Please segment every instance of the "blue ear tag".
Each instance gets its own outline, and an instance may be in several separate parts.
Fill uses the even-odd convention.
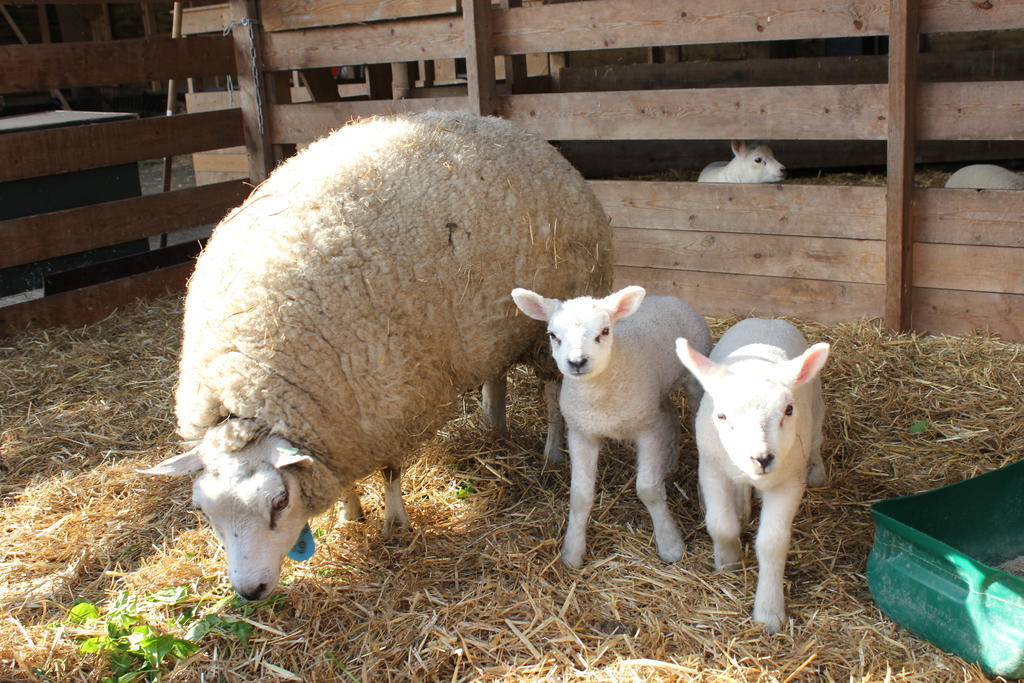
[[[314,554],[315,548],[314,539],[308,523],[302,529],[294,546],[286,555],[294,561],[304,561],[310,558]]]

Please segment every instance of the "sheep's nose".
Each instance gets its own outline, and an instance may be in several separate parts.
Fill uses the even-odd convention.
[[[249,601],[254,601],[262,598],[267,588],[267,583],[261,583],[253,589],[249,590],[240,590],[236,589],[240,596]]]
[[[578,372],[587,364],[588,360],[586,357],[582,357],[576,360],[572,359],[568,359],[567,361],[569,365],[574,371]]]
[[[775,457],[772,453],[768,453],[758,456],[753,456],[752,458],[761,468],[762,473],[767,472],[768,467],[769,468]]]

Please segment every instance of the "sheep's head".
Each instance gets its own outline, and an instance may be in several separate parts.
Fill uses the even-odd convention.
[[[778,182],[784,179],[786,175],[786,169],[774,156],[772,149],[768,146],[757,142],[748,143],[734,139],[731,143],[734,158],[729,164],[738,170],[733,175],[737,177],[739,182],[752,183],[763,183]]]
[[[589,297],[580,297],[566,301],[545,298],[531,291],[519,288],[513,290],[512,296],[518,308],[531,318],[547,322],[552,354],[562,374],[569,379],[582,379],[596,376],[607,367],[613,343],[615,322],[632,314],[639,308],[646,292],[642,287],[630,286],[601,299]]]
[[[193,502],[210,524],[226,551],[229,578],[233,587],[244,599],[258,600],[268,596],[276,587],[284,558],[296,544],[308,518],[294,470],[311,460],[310,456],[301,454],[290,442],[277,435],[260,435],[236,449],[226,449],[225,431],[238,427],[230,420],[210,430],[200,444],[188,452],[168,459],[140,473],[155,475],[182,475],[198,473],[193,485]]]
[[[811,409],[807,401],[797,401],[796,391],[817,376],[827,359],[830,346],[826,343],[815,344],[798,357],[779,364],[765,363],[762,372],[751,372],[749,366],[741,372],[734,372],[725,365],[716,363],[690,347],[685,339],[677,339],[676,350],[682,363],[700,381],[706,392],[700,408],[699,419],[711,423],[731,463],[754,482],[788,477],[792,472],[805,467],[810,443],[795,448],[798,435],[798,424],[811,416],[801,416],[799,412]]]

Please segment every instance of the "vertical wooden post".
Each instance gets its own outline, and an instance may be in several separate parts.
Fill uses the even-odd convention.
[[[503,57],[505,78],[505,83],[508,93],[521,93],[526,91],[526,85],[528,74],[526,55],[508,55]],[[505,9],[522,6],[522,0],[498,0],[498,5]]]
[[[365,66],[367,84],[368,86],[368,95],[370,100],[391,99],[393,95],[392,84],[392,72],[391,65],[387,63],[381,64],[369,64]]]
[[[479,115],[492,115],[497,113],[497,102],[495,82],[495,70],[490,0],[462,0],[463,10],[466,56],[468,95],[468,108]]]
[[[239,90],[239,100],[242,116],[250,182],[255,185],[263,181],[273,168],[274,162],[269,133],[269,99],[264,77],[259,20],[256,0],[229,0],[231,22]]]
[[[915,121],[917,56],[918,50],[918,0],[891,0],[890,9],[888,80],[889,111],[887,145],[886,246],[886,280],[884,322],[892,330],[905,330],[911,326],[912,294],[912,256],[914,235],[912,209],[916,129]]]

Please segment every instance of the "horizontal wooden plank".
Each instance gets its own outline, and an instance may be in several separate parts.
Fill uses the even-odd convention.
[[[433,109],[460,110],[467,108],[466,97],[447,97],[398,100],[376,100],[278,105],[271,108],[271,138],[274,144],[301,144],[310,142],[344,125],[350,121],[371,116],[424,111]]]
[[[190,35],[206,33],[222,33],[230,21],[231,16],[228,4],[207,5],[196,7],[183,7],[181,29],[183,35]]]
[[[732,232],[855,238],[879,240],[884,237],[885,187],[825,186],[805,186],[789,184],[734,184],[634,181],[591,181],[591,185],[615,227],[649,228],[671,230]]]
[[[454,13],[460,11],[457,0],[262,0],[261,11],[263,25],[266,31],[291,30],[325,26]]]
[[[569,140],[652,139],[727,139],[731,138],[792,139],[884,139],[886,134],[887,101],[885,85],[811,86],[780,88],[739,88],[505,95],[499,98],[500,115],[549,139]]]
[[[884,281],[884,242],[878,241],[687,231],[614,228],[613,235],[616,265],[621,265],[725,273],[877,284]]]
[[[926,33],[994,30],[1024,28],[1024,0],[981,0],[965,2],[964,0],[921,0],[920,15],[920,32]]]
[[[412,19],[396,22],[381,22],[314,29],[268,33],[263,35],[264,65],[268,70],[282,70],[364,64],[451,58],[464,56],[462,17],[438,17]]]
[[[913,282],[915,286],[922,287],[1015,294],[1024,294],[1024,252],[1020,248],[954,245],[944,244],[915,243],[913,250]]]
[[[1007,82],[955,83],[928,83],[920,85],[917,120],[919,138],[924,140],[1024,140],[1024,127],[1020,123],[1024,115],[1024,81]]]
[[[252,188],[239,181],[217,184],[97,204],[0,222],[0,242],[6,246],[0,253],[0,268],[27,263],[192,227],[217,222],[233,207],[240,204],[248,195]]]
[[[781,40],[808,38],[882,35],[888,33],[888,3],[884,0],[773,0],[769,3],[725,2],[718,0],[592,0],[582,3],[565,3],[493,10],[493,27],[496,52],[502,55],[547,52],[727,42]]]
[[[78,42],[0,46],[0,63],[5,65],[0,71],[0,92],[33,91],[57,87],[116,85],[174,78],[211,76],[235,73],[235,63],[231,38],[222,36],[194,36],[179,39],[161,38],[133,39],[99,42]]]
[[[997,334],[1007,340],[1024,341],[1024,295],[964,291],[915,287],[912,291],[912,328],[918,331],[939,334],[963,335],[978,331],[985,331]]]
[[[688,302],[705,316],[718,317],[755,315],[764,317],[789,316],[804,320],[832,323],[879,317],[882,311],[884,291],[883,285],[831,282],[827,281],[738,275],[665,269],[616,266],[614,273],[614,286],[618,288],[633,284],[643,286],[653,294],[674,295]]]
[[[194,267],[194,262],[164,268],[6,307],[0,309],[0,338],[13,336],[29,328],[78,327],[104,319],[117,308],[138,299],[148,299],[184,290],[186,282]]]
[[[136,161],[233,146],[244,144],[240,110],[223,110],[212,112],[61,128],[50,130],[7,134],[0,137],[0,182],[107,166]]]
[[[985,190],[930,188],[915,190],[913,208],[915,223],[915,240],[921,242],[987,246],[1024,247],[1024,193],[1016,190]]]

